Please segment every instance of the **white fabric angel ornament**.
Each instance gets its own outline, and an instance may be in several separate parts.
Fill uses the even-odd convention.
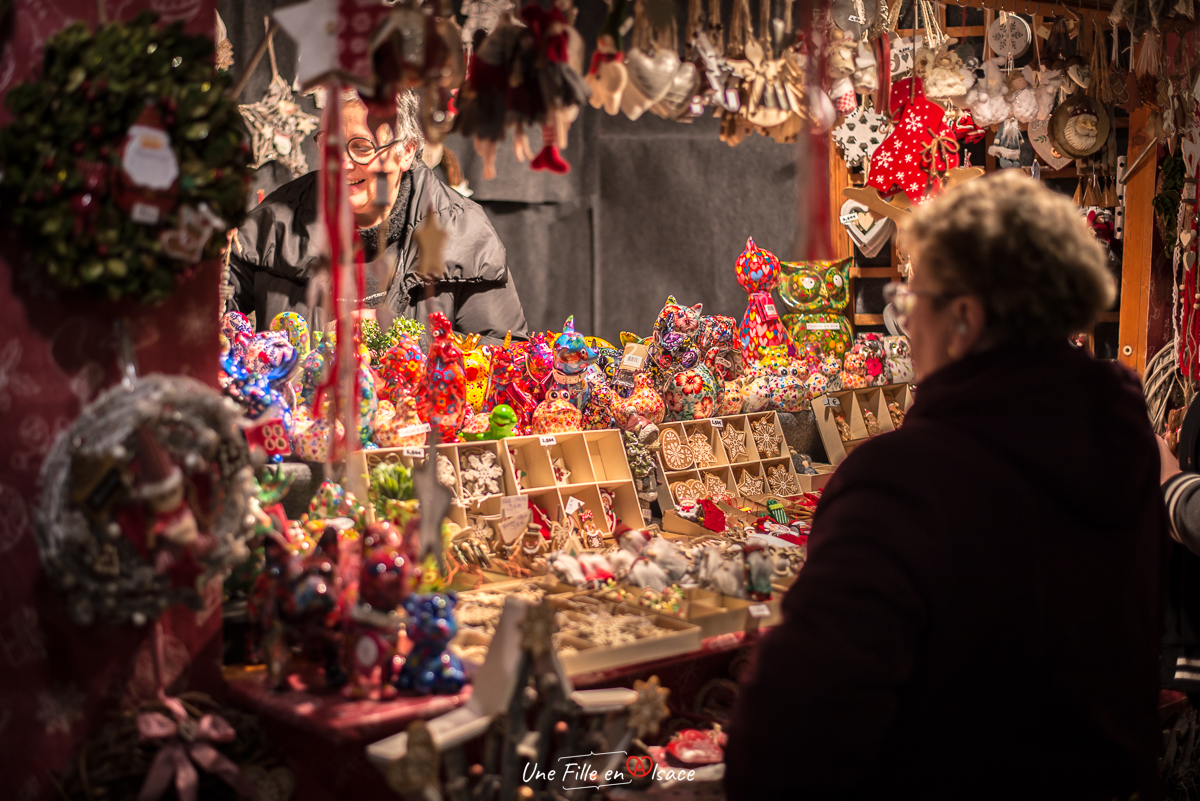
[[[960,57],[951,47],[957,40],[952,38],[946,40],[938,51],[930,57],[924,84],[926,96],[932,99],[951,99],[965,96],[975,82],[973,74],[966,70]]]
[[[978,82],[963,98],[963,106],[970,109],[974,122],[982,129],[1002,122],[1011,116],[1011,110],[1006,97],[1006,85],[1000,70],[1000,64],[1004,62],[1003,58],[998,57],[984,61],[983,68],[985,75],[983,82]]]
[[[1036,87],[1036,75],[1030,66],[1026,65],[1019,74],[1014,75],[1010,78],[1008,99],[1011,109],[1012,115],[1018,122],[1026,124],[1038,117],[1038,99]]]

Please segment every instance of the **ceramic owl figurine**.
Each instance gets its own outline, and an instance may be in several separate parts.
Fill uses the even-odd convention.
[[[789,355],[795,355],[794,347],[780,320],[770,293],[778,284],[780,277],[780,263],[775,255],[764,249],[757,247],[752,238],[748,238],[745,248],[735,265],[738,282],[749,294],[749,304],[739,329],[739,339],[744,358],[749,363],[757,360],[763,348],[775,345],[786,345],[789,349]]]
[[[466,381],[462,352],[453,340],[450,322],[442,312],[433,312],[429,317],[429,328],[432,340],[422,379],[417,392],[417,411],[421,418],[439,431],[440,441],[445,442],[454,441],[469,407],[465,401]]]

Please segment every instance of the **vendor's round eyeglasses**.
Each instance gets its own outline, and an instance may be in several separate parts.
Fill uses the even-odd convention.
[[[911,314],[916,297],[925,297],[935,301],[944,301],[959,297],[962,293],[939,292],[915,290],[905,283],[895,282],[886,285],[883,289],[883,296],[885,303],[890,303],[903,324]]]
[[[398,144],[400,140],[393,140],[386,144],[377,146],[371,140],[364,137],[354,137],[347,142],[346,150],[351,160],[360,165],[367,165],[381,153]]]
[[[396,139],[383,145],[377,145],[371,140],[365,137],[353,137],[346,144],[346,153],[353,162],[364,166],[368,165],[381,153],[399,144],[400,140]],[[324,134],[323,130],[317,134],[316,141],[320,144]]]

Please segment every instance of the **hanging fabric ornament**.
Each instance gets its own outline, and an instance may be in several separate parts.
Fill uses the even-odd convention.
[[[622,27],[628,6],[628,0],[608,0],[609,12],[599,33],[589,69],[585,79],[592,93],[588,103],[594,108],[604,108],[609,115],[615,115],[620,110],[623,93],[628,83],[628,75],[624,63]]]
[[[795,348],[780,320],[771,293],[780,280],[780,264],[778,258],[770,252],[756,246],[752,238],[748,238],[746,246],[735,265],[738,282],[749,294],[749,303],[739,329],[739,339],[744,360],[748,364],[757,363],[767,347],[785,345],[790,356],[796,356]]]
[[[952,130],[946,123],[944,109],[925,98],[921,78],[909,78],[895,83],[891,93],[891,115],[896,125],[871,159],[871,167],[867,184],[877,189],[886,198],[902,191],[912,203],[921,203],[932,190],[940,188],[944,174],[959,165],[958,145]]]
[[[272,71],[272,79],[263,98],[256,103],[237,106],[251,132],[253,157],[252,167],[256,169],[271,161],[277,161],[289,170],[294,178],[307,173],[309,169],[302,147],[305,138],[319,127],[319,119],[302,111],[291,88],[279,73],[273,42],[274,33],[268,24],[267,29],[269,58]]]
[[[234,65],[234,57],[232,45],[228,37],[226,25],[218,12],[214,12],[216,17],[216,30],[214,38],[216,42],[215,64],[216,70],[226,71]]]
[[[841,150],[847,167],[855,167],[868,162],[876,150],[886,137],[891,129],[891,125],[886,116],[878,113],[871,106],[864,105],[854,113],[846,117],[839,126],[831,130],[831,137]]]
[[[1000,169],[1020,167],[1021,145],[1023,141],[1023,136],[1019,126],[1019,122],[1011,117],[1002,123],[993,143],[988,149],[988,154],[996,156]]]

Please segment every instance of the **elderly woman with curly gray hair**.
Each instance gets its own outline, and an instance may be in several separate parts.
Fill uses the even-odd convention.
[[[918,387],[904,426],[855,448],[838,468],[818,505],[808,546],[808,562],[784,600],[784,622],[764,637],[739,701],[727,754],[726,791],[730,801],[792,798],[1017,798],[1146,799],[1156,797],[1160,545],[1165,523],[1156,447],[1137,376],[1069,345],[1069,336],[1087,329],[1114,298],[1104,255],[1073,203],[1013,169],[957,186],[916,210],[903,232],[913,274],[893,300],[910,337]]]

